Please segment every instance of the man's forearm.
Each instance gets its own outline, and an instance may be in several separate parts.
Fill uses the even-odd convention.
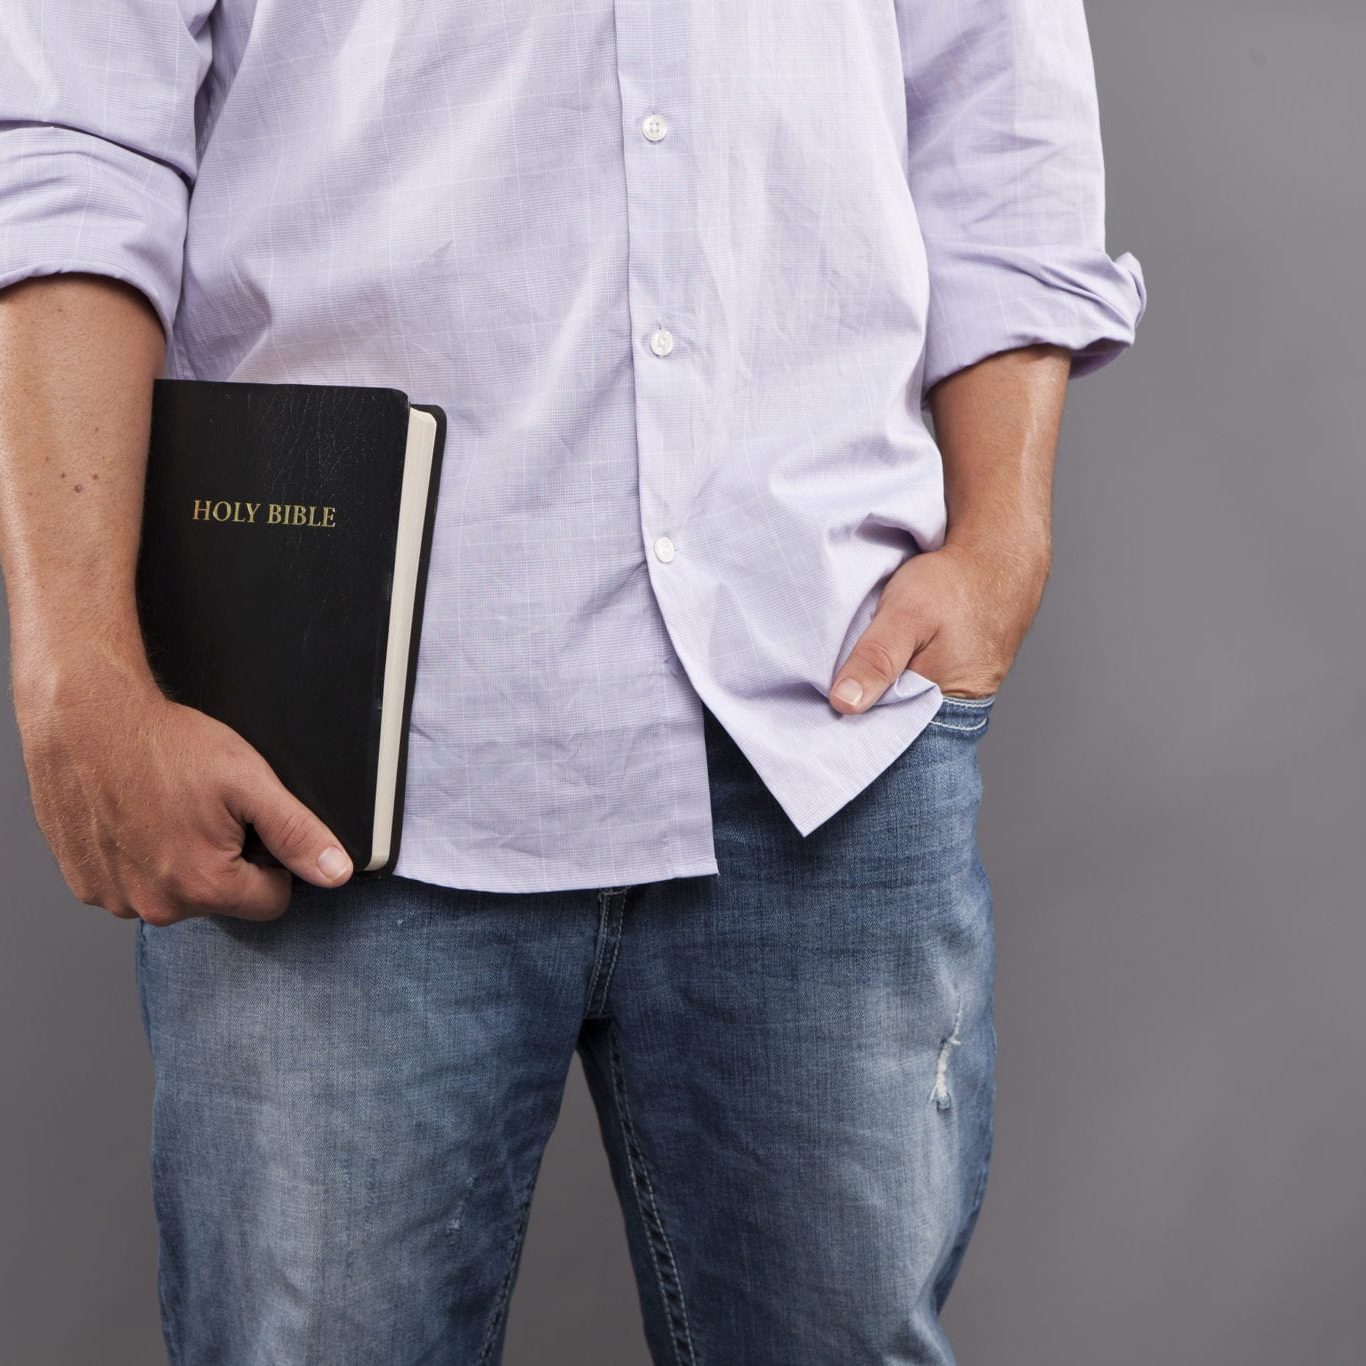
[[[152,309],[137,289],[103,277],[64,273],[27,280],[0,292],[0,558],[9,602],[11,657],[15,701],[49,700],[98,671],[119,673],[138,683],[150,680],[137,619],[134,586],[153,383],[164,363],[164,335]]]
[[[1037,346],[1003,352],[946,378],[929,395],[938,443],[943,454],[948,521],[946,543],[1000,562],[1002,569],[1034,570],[1048,563],[1051,553],[1051,503],[1054,463],[1070,368],[1070,352],[1056,346]]]
[[[882,696],[901,670],[910,667],[935,681],[943,693],[977,698],[995,691],[1007,673],[1040,602],[1051,564],[1051,501],[1053,468],[1071,362],[1069,351],[1054,345],[1009,350],[949,375],[931,390],[929,402],[943,459],[948,520],[944,545],[932,553],[909,556],[884,587],[873,619],[838,670],[829,701],[841,712],[865,711]]]

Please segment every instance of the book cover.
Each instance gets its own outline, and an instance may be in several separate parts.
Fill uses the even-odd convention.
[[[137,585],[138,602],[149,663],[167,695],[223,721],[259,750],[285,786],[328,825],[351,857],[357,877],[389,872],[397,858],[401,828],[407,736],[445,430],[445,414],[435,405],[412,404],[401,390],[381,387],[158,379],[155,384]],[[244,853],[262,863],[276,862],[250,828]]]

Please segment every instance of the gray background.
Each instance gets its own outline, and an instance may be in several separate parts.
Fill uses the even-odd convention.
[[[1074,385],[1059,468],[1055,576],[984,744],[983,850],[995,889],[1000,960],[998,1145],[982,1220],[949,1309],[950,1330],[964,1366],[1342,1366],[1362,1360],[1359,1294],[1366,1271],[1366,990],[1366,840],[1364,380],[1362,346],[1366,14],[1356,0],[1090,1],[1110,176],[1110,248],[1141,256],[1154,300],[1137,348],[1110,370]],[[144,1155],[151,1079],[133,993],[131,927],[74,903],[32,821],[16,734],[0,723],[0,1105],[0,1359],[30,1366],[142,1366],[162,1360],[155,1318],[153,1233]],[[545,1163],[512,1312],[507,1362],[636,1366],[646,1360],[620,1222],[578,1071]]]

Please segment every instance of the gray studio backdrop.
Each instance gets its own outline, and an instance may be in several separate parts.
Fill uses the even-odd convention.
[[[1144,260],[1153,303],[1136,351],[1073,389],[1060,463],[1054,580],[985,741],[984,853],[997,896],[999,1091],[996,1155],[982,1219],[951,1304],[950,1326],[964,1366],[1353,1366],[1363,1360],[1360,1295],[1366,1272],[1366,867],[1366,512],[1363,197],[1366,15],[1358,0],[1089,0],[1110,172],[1110,247]],[[150,1077],[134,996],[131,928],[71,899],[31,818],[17,736],[0,721],[0,1360],[20,1366],[146,1366],[163,1360],[156,1326],[153,1231],[145,1163]],[[576,1072],[545,1163],[513,1307],[507,1362],[639,1366],[647,1361],[621,1228],[587,1095]]]

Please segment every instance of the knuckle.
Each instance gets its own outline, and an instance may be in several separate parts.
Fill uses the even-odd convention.
[[[72,893],[81,904],[90,907],[103,907],[105,898],[98,888],[82,879],[72,880],[68,879],[68,885]]]
[[[927,615],[923,605],[903,599],[881,603],[878,614],[879,624],[889,628],[894,633],[909,639],[916,635],[922,623],[925,623]]]
[[[313,819],[306,810],[296,808],[281,818],[276,831],[276,839],[281,849],[287,854],[298,854],[304,852],[311,841],[313,833]]]
[[[174,866],[159,872],[153,880],[154,885],[161,897],[167,901],[179,903],[193,900],[195,887],[193,874],[182,867]]]
[[[259,921],[272,921],[281,918],[288,908],[289,900],[287,893],[280,896],[273,896],[267,899],[243,904],[233,912],[243,918]]]
[[[109,883],[108,879],[98,878],[86,872],[77,872],[64,874],[69,889],[78,902],[84,906],[109,910],[117,913],[115,908],[119,903],[116,891]]]
[[[166,900],[178,901],[185,898],[188,887],[188,880],[183,871],[176,867],[158,868],[150,879],[150,885]]]
[[[866,665],[875,672],[878,677],[888,680],[895,678],[901,672],[901,664],[886,643],[876,636],[860,643],[854,652],[861,663]]]
[[[163,902],[152,902],[146,904],[136,912],[147,925],[155,927],[166,927],[175,923],[182,918],[181,912],[175,907]]]

